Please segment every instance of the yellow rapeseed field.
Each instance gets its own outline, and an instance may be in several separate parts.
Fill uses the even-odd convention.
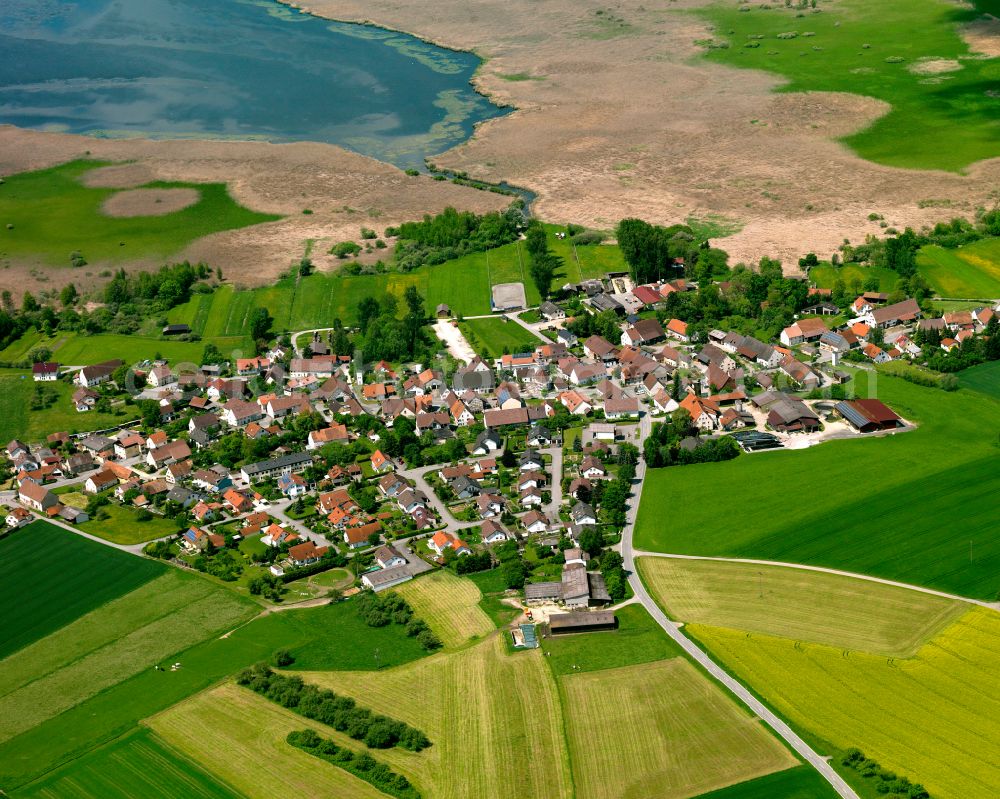
[[[909,659],[895,658],[734,630],[694,625],[687,627],[729,670],[767,700],[782,716],[839,748],[858,747],[885,767],[923,784],[935,799],[987,799],[1000,795],[1000,695],[997,690],[997,676],[1000,672],[1000,613],[977,607],[947,627]]]

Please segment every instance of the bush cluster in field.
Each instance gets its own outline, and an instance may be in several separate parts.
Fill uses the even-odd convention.
[[[323,738],[310,729],[290,732],[285,739],[289,744],[340,767],[384,792],[399,799],[419,799],[420,794],[405,777],[392,771],[384,764],[379,762],[366,753],[356,753],[339,746],[331,740]]]
[[[259,663],[241,671],[237,677],[237,683],[248,688],[270,700],[303,716],[326,724],[356,740],[363,741],[368,747],[383,749],[397,746],[412,751],[419,751],[431,745],[425,733],[400,721],[372,713],[369,709],[357,706],[352,698],[339,696],[332,691],[307,684],[298,676],[287,676],[273,672],[266,664]]]
[[[360,617],[371,627],[382,627],[392,623],[403,625],[409,637],[415,637],[424,649],[431,651],[441,648],[442,643],[423,620],[415,616],[407,601],[393,591],[380,595],[374,593],[364,592],[354,600]]]
[[[847,751],[841,761],[843,765],[847,766],[855,770],[864,777],[875,779],[877,792],[893,799],[930,799],[930,795],[922,785],[911,783],[908,778],[898,776],[893,772],[883,769],[875,760],[868,758],[858,748],[852,748]]]

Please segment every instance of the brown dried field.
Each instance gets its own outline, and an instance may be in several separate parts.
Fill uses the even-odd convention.
[[[974,164],[966,174],[898,169],[863,161],[834,140],[884,115],[887,106],[873,99],[838,93],[774,94],[780,79],[766,73],[733,69],[701,60],[695,41],[709,37],[708,27],[689,11],[711,0],[673,0],[667,5],[628,0],[607,4],[594,0],[427,0],[418,4],[383,0],[307,0],[308,11],[333,19],[368,22],[406,31],[447,46],[474,51],[485,59],[474,81],[478,89],[519,110],[481,125],[472,140],[435,158],[436,163],[488,181],[506,180],[537,192],[536,214],[552,222],[578,222],[607,230],[630,214],[663,224],[714,213],[741,224],[742,230],[724,241],[734,260],[755,262],[763,255],[779,256],[790,268],[805,251],[827,256],[846,238],[856,241],[882,229],[866,217],[876,211],[890,226],[923,225],[951,215],[972,213],[1000,183],[1000,158]],[[405,175],[395,168],[324,144],[114,141],[0,128],[0,173],[51,165],[90,152],[94,158],[137,161],[92,178],[130,187],[149,179],[228,182],[232,196],[252,209],[289,214],[282,222],[209,236],[193,244],[184,255],[220,264],[235,281],[250,285],[270,282],[303,254],[307,240],[315,240],[312,255],[320,269],[334,269],[336,260],[324,254],[332,242],[357,237],[361,224],[377,229],[451,205],[478,211],[505,206],[505,197]],[[980,51],[995,45],[993,31],[980,26],[965,31],[970,43]],[[2,270],[0,285],[26,277],[27,267]],[[70,276],[48,272],[53,285]]]
[[[200,194],[196,189],[175,188],[171,189],[134,189],[118,192],[107,199],[103,204],[101,210],[105,215],[113,217],[131,217],[164,215],[181,210],[198,202]]]
[[[359,238],[361,225],[378,230],[451,206],[481,212],[507,207],[510,197],[405,174],[395,167],[322,143],[269,144],[256,142],[113,140],[24,130],[0,125],[0,175],[48,167],[79,158],[129,162],[88,172],[88,185],[126,189],[152,181],[225,182],[234,199],[252,210],[288,215],[282,221],[210,235],[193,243],[177,256],[221,266],[231,282],[246,286],[269,284],[304,254],[307,240],[314,240],[311,257],[320,270],[333,269],[338,261],[326,252],[334,242]],[[64,282],[81,279],[78,272],[16,262],[0,271],[0,289],[23,291],[26,283],[44,282],[46,287],[58,289]],[[131,263],[130,268],[158,268],[159,261]],[[95,275],[104,265],[92,262],[88,271]]]
[[[767,253],[790,264],[810,249],[827,256],[845,237],[857,240],[880,229],[866,217],[875,210],[892,225],[919,225],[942,218],[941,208],[919,208],[920,201],[933,200],[957,213],[969,212],[984,201],[1000,180],[1000,158],[973,165],[968,175],[895,169],[861,160],[832,139],[864,127],[887,110],[879,101],[843,94],[772,94],[779,79],[764,73],[700,62],[694,40],[708,38],[709,30],[696,16],[678,12],[704,6],[709,0],[679,0],[662,5],[633,0],[608,3],[591,0],[447,0],[407,3],[391,0],[308,0],[306,7],[315,14],[348,21],[366,21],[406,31],[447,46],[473,50],[486,59],[474,82],[480,90],[519,109],[517,113],[484,123],[470,141],[436,158],[436,163],[490,181],[505,179],[538,192],[537,214],[553,222],[572,221],[609,229],[626,214],[665,224],[712,212],[744,223],[743,231],[725,241],[725,247],[739,260],[755,261]]]

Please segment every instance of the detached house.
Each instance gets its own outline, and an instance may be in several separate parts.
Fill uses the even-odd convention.
[[[644,319],[637,322],[622,334],[621,344],[634,347],[653,344],[662,341],[665,337],[665,333],[659,322],[655,319]]]
[[[49,490],[31,481],[24,481],[20,486],[18,490],[18,498],[21,503],[34,510],[40,513],[45,513],[50,508],[57,506],[59,502],[55,494]]]
[[[83,387],[91,387],[110,380],[112,375],[117,368],[123,365],[123,361],[116,359],[81,368],[73,381]]]

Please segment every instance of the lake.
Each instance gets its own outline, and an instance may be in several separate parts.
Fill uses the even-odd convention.
[[[424,156],[435,155],[468,139],[476,122],[507,113],[473,90],[468,82],[480,62],[476,56],[434,46],[410,36],[364,25],[330,22],[266,0],[4,0],[0,4],[0,121],[22,127],[99,136],[329,142],[402,167],[422,167]]]

